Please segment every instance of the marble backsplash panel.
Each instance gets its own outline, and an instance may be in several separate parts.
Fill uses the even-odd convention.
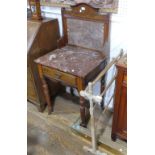
[[[68,42],[69,44],[78,46],[87,48],[96,50],[101,51],[103,52],[104,38],[103,39],[104,33],[104,23],[100,23],[91,21],[87,21],[76,19],[72,19],[68,18],[67,21],[68,29],[67,27],[68,33]]]

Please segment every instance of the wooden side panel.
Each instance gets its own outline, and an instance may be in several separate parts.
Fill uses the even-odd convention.
[[[28,100],[36,104],[39,104],[38,101],[37,93],[35,87],[33,76],[29,68],[27,70],[27,92]]]
[[[121,67],[117,67],[118,71],[118,73],[116,81],[115,97],[114,104],[113,124],[112,127],[112,135],[111,135],[113,140],[115,141],[117,137],[123,139],[123,140],[127,140],[127,69],[122,66]]]
[[[118,119],[119,117],[117,124],[118,128],[117,129],[120,134],[121,136],[122,134],[123,139],[126,139],[127,137],[127,87],[123,86],[122,85],[121,92],[120,107],[119,113],[118,115]]]
[[[28,75],[28,86],[27,99],[36,104],[37,103],[40,107],[40,111],[42,111],[43,110],[46,103],[45,100],[42,89],[41,88],[41,80],[40,80],[37,66],[34,62],[35,59],[57,48],[57,41],[59,38],[59,30],[58,23],[57,19],[46,19],[38,21],[36,20],[28,20],[28,48],[27,59],[27,63],[30,68],[32,77],[33,77],[34,81],[32,82],[29,77],[29,72]],[[34,96],[37,98],[35,101],[30,99],[35,97]],[[31,31],[36,31],[31,33],[30,34]],[[34,86],[35,89],[33,89],[33,84]],[[36,26],[38,28],[35,28],[35,24]],[[38,95],[33,95],[36,93]],[[33,35],[33,37],[30,36]]]

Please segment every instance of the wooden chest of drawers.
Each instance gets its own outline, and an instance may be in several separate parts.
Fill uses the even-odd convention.
[[[114,108],[113,120],[112,129],[112,134],[111,136],[114,141],[115,141],[117,137],[123,139],[123,140],[127,140],[127,72],[126,57],[124,57],[117,63],[116,67],[118,72],[117,71],[116,86],[115,91]]]

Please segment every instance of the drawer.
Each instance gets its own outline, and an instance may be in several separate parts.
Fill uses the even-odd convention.
[[[43,66],[42,69],[43,69],[43,73],[44,75],[54,79],[62,82],[72,86],[76,86],[76,77],[72,75],[66,73],[53,69],[52,69],[48,67]]]

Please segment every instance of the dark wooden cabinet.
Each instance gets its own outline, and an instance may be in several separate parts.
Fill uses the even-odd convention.
[[[112,132],[111,136],[114,141],[115,141],[117,137],[126,141],[127,139],[127,72],[126,57],[124,57],[118,62],[116,66],[117,67],[117,71],[116,86],[115,91],[114,108],[113,121],[112,128]]]
[[[27,99],[31,102],[35,104],[39,109],[41,111],[43,110],[46,102],[41,88],[40,81],[38,73],[37,65],[34,63],[34,59],[35,59],[57,48],[57,41],[59,38],[59,30],[58,23],[57,19],[50,19],[36,20],[28,19],[27,22]]]

